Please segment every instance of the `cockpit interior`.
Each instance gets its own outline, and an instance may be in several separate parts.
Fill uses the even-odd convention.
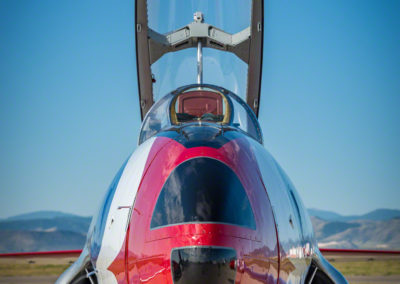
[[[178,94],[174,99],[171,105],[170,112],[172,124],[179,124],[187,122],[205,121],[225,124],[229,122],[231,110],[226,97],[221,93],[213,90],[199,89],[197,90],[192,90]]]
[[[186,124],[204,124],[205,123],[234,128],[248,135],[262,144],[262,135],[259,123],[253,112],[243,100],[231,92],[223,88],[215,86],[202,84],[204,85],[192,85],[180,88],[170,93],[159,100],[148,112],[143,122],[139,140],[139,144],[160,132],[176,126],[183,126]]]

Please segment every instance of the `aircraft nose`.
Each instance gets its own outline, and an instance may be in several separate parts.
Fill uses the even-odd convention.
[[[174,284],[191,283],[234,283],[236,276],[236,266],[237,254],[235,250],[231,248],[211,247],[195,247],[177,248],[172,250],[171,255],[171,271]]]
[[[144,176],[136,198],[132,218],[130,222],[126,249],[130,283],[137,283],[138,278],[144,283],[276,283],[278,268],[278,248],[275,222],[272,211],[262,180],[251,159],[252,155],[240,148],[241,140],[234,141],[219,152],[212,148],[196,147],[182,150],[178,160],[165,169],[163,165],[166,160],[174,160],[177,150],[171,145],[163,152],[159,152]]]

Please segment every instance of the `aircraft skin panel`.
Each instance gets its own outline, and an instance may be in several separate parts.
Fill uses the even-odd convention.
[[[313,251],[314,243],[311,239],[304,240],[300,227],[298,214],[291,203],[286,184],[282,178],[274,160],[264,147],[260,147],[257,143],[253,143],[257,153],[256,158],[264,183],[271,201],[277,225],[280,248],[280,256],[281,262],[280,279],[286,283],[304,283],[308,268],[311,262],[311,258]]]
[[[117,281],[114,274],[107,269],[117,256],[124,244],[129,215],[131,212],[129,207],[133,204],[139,185],[142,176],[144,171],[148,156],[154,142],[155,138],[151,138],[144,143],[133,153],[128,161],[120,179],[111,204],[107,218],[104,222],[106,222],[106,225],[101,243],[101,249],[96,262],[96,267],[98,271],[98,276],[103,283],[117,283]],[[121,205],[123,208],[118,209]]]
[[[254,157],[248,146],[250,144],[245,134],[241,137],[231,140],[218,149],[210,147],[200,147],[186,148],[175,140],[165,137],[158,137],[155,142],[151,151],[158,153],[147,170],[139,189],[127,237],[127,254],[129,283],[138,283],[142,281],[148,283],[172,283],[171,271],[165,271],[170,265],[170,259],[171,248],[193,246],[205,246],[228,247],[235,248],[241,260],[237,265],[236,281],[242,283],[255,279],[262,280],[263,283],[276,283],[278,275],[278,247],[275,224],[268,198],[260,177],[256,168],[249,173],[249,169],[254,167]],[[189,223],[150,229],[150,219],[161,188],[171,171],[183,162],[199,157],[207,157],[218,160],[227,165],[235,172],[246,189],[247,194],[252,206],[257,226],[256,230],[228,224],[211,223]],[[122,266],[124,254],[122,250],[114,263]],[[116,270],[114,274],[123,269],[112,264],[112,269]],[[257,261],[253,262],[256,255]]]
[[[170,265],[170,253],[172,248],[202,246],[234,248],[242,260],[237,264],[237,272],[235,280],[238,283],[251,283],[255,282],[271,283],[305,283],[311,262],[318,252],[312,230],[305,226],[301,227],[299,213],[291,201],[289,191],[295,189],[289,188],[275,160],[261,144],[243,134],[233,135],[231,140],[223,142],[219,147],[199,146],[186,148],[181,141],[164,136],[161,132],[153,143],[146,162],[145,171],[139,190],[126,238],[127,247],[123,246],[118,255],[108,268],[119,279],[118,283],[173,283],[171,273],[168,269]],[[247,193],[252,204],[257,224],[256,230],[225,224],[199,223],[178,224],[150,230],[150,222],[156,201],[163,185],[170,174],[176,167],[184,162],[199,157],[209,157],[220,161],[232,168],[246,188],[253,189]],[[126,260],[128,266],[125,272]],[[204,144],[209,143],[205,139]],[[258,263],[254,263],[256,258]]]
[[[105,224],[98,258],[91,257],[99,283],[191,283],[196,274],[196,266],[204,270],[201,262],[183,269],[189,260],[174,262],[171,252],[187,250],[192,252],[203,248],[210,251],[227,250],[235,252],[235,260],[225,265],[233,283],[307,283],[311,272],[316,266],[336,283],[348,283],[320,254],[305,209],[287,176],[262,144],[241,130],[208,123],[196,126],[190,123],[164,130],[143,142],[124,165],[107,216],[99,222]],[[196,219],[184,219],[190,207],[201,216],[216,197],[215,190],[230,189],[216,202],[219,216],[243,215],[245,211],[233,201],[238,191],[229,191],[235,187],[233,181],[236,177],[248,200],[252,215],[245,215],[245,220],[254,220],[254,226],[221,220],[211,221]],[[235,176],[221,175],[199,164],[188,166],[186,171],[174,176],[182,166],[200,160],[207,161],[207,165],[218,164],[220,168],[227,168]],[[197,202],[205,196],[201,188],[208,188],[210,184],[202,181],[224,181],[211,190],[211,200],[205,199],[199,208]],[[182,216],[177,218],[163,218],[169,222],[153,225],[153,220],[161,212],[167,216]],[[169,211],[157,211],[159,199]],[[172,195],[161,195],[171,185]],[[192,192],[197,198],[188,199],[188,192]],[[197,283],[204,283],[209,279],[196,279]],[[216,271],[211,273],[211,277],[220,277]],[[222,283],[214,279],[211,283]],[[205,175],[195,176],[205,171]],[[235,207],[228,207],[233,202]],[[113,183],[109,190],[113,191]]]
[[[179,97],[186,98],[188,91],[199,86],[186,86],[179,90],[172,92],[152,108],[142,126],[140,145],[123,166],[112,182],[100,209],[89,230],[87,244],[79,260],[60,279],[58,283],[66,283],[90,273],[95,274],[98,283],[169,283],[173,284],[192,283],[309,283],[316,274],[317,283],[347,283],[343,276],[320,255],[308,214],[292,183],[279,165],[264,147],[261,132],[254,132],[260,127],[251,110],[233,94],[223,89],[217,89],[217,93],[225,100],[220,114],[209,114],[210,106],[201,111],[196,105],[186,105],[187,109],[179,108]],[[207,85],[207,93],[218,87]]]
[[[95,264],[98,258],[102,245],[102,241],[104,233],[106,226],[106,221],[109,214],[111,204],[113,199],[119,182],[128,160],[127,159],[123,165],[117,173],[106,192],[105,196],[96,215],[92,219],[88,234],[87,242],[87,246],[90,247],[89,254],[91,262]]]

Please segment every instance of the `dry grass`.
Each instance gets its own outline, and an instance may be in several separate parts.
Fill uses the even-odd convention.
[[[397,257],[396,259],[374,258],[364,259],[340,257],[328,257],[329,262],[336,267],[340,272],[346,276],[381,276],[400,275],[400,259]],[[67,259],[37,259],[33,260],[27,259],[0,259],[0,277],[11,276],[34,276],[55,275],[59,275],[68,268],[75,259],[71,258]]]
[[[343,261],[339,262],[332,262],[330,263],[343,274],[346,276],[381,276],[400,275],[400,260],[371,260],[367,261],[351,261],[347,262]]]
[[[53,264],[42,264],[28,263],[24,264],[18,263],[6,264],[2,263],[0,266],[0,277],[9,276],[28,276],[51,275],[59,275],[65,270],[69,267],[69,265]]]

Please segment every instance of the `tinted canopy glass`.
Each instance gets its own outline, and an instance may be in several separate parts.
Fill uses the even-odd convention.
[[[186,223],[223,223],[237,225],[255,229],[256,225],[252,209],[244,188],[235,173],[226,165],[219,161],[209,158],[196,158],[187,161],[181,164],[170,174],[161,191],[154,209],[151,224],[152,229],[163,226]]]

